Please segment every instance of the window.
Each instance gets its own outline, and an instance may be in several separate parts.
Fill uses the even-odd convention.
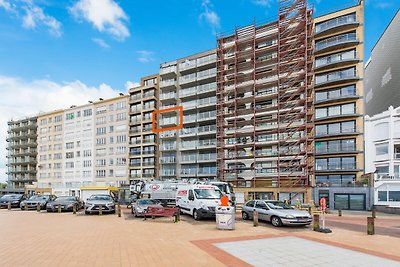
[[[378,201],[387,201],[387,191],[378,191]]]
[[[66,116],[66,120],[71,120],[75,118],[75,116],[73,112],[71,113],[67,113]]]
[[[116,121],[119,121],[126,120],[126,113],[118,113],[116,117]]]
[[[99,127],[101,128],[97,128],[96,131],[96,135],[99,135],[106,134],[106,127]]]
[[[55,160],[60,159],[62,159],[62,154],[60,153],[56,153],[55,155],[54,153],[54,158]]]
[[[69,168],[74,168],[74,162],[66,162],[66,166],[67,170]]]
[[[127,108],[126,107],[126,102],[124,101],[122,102],[118,102],[116,105],[116,109],[119,110]]]
[[[54,130],[57,132],[62,131],[62,125],[56,125],[55,127],[54,125]]]
[[[389,152],[388,151],[389,148],[388,143],[383,143],[385,144],[379,144],[375,145],[376,150],[376,154],[377,156],[380,155],[388,155]]]
[[[316,125],[316,134],[317,136],[328,135],[338,134],[353,133],[356,131],[355,126],[355,121],[349,121],[345,122],[328,124]]]
[[[54,117],[54,122],[61,122],[62,120],[62,115],[59,115]]]
[[[92,151],[90,150],[84,150],[83,152],[83,156],[86,157],[90,157],[92,155]]]
[[[102,117],[97,117],[96,120],[96,125],[104,124],[108,121],[106,121],[107,117],[105,116],[100,116]]]
[[[92,109],[86,109],[85,111],[84,109],[83,116],[85,117],[93,115],[92,114]]]
[[[351,67],[353,68],[350,68],[334,72],[325,73],[321,74],[315,76],[315,83],[316,85],[332,81],[340,80],[343,79],[356,77],[356,71],[355,67]]]
[[[92,165],[92,161],[90,160],[84,160],[83,163],[83,167],[91,167]]]
[[[119,135],[118,137],[117,135],[117,139],[116,142],[119,143],[125,143],[127,139],[126,140],[126,135]]]
[[[67,152],[66,154],[66,158],[69,159],[70,158],[74,158],[74,152]]]
[[[399,202],[400,200],[400,191],[389,191],[389,201],[394,201]]]
[[[356,112],[355,107],[355,103],[351,103],[347,104],[341,105],[327,107],[321,108],[317,108],[316,111],[316,119],[321,118],[333,116],[348,115],[354,114]]]
[[[257,201],[255,207],[255,208],[262,209],[268,209],[265,203],[261,201]]]
[[[380,175],[389,175],[389,166],[379,166],[377,167],[376,168],[376,173],[378,173]]]
[[[74,142],[68,142],[70,143],[66,143],[66,149],[73,149],[74,147]]]
[[[246,206],[249,207],[254,207],[255,201],[250,201],[246,203]]]
[[[106,138],[97,138],[96,141],[96,145],[105,145],[106,143]]]
[[[100,160],[96,160],[96,167],[102,167],[106,166],[106,160],[104,159],[98,159]]]
[[[107,109],[106,105],[101,106],[96,108],[96,112],[97,116],[99,114],[105,113],[107,110]]]
[[[106,171],[104,170],[96,170],[96,177],[105,177],[106,175]]]

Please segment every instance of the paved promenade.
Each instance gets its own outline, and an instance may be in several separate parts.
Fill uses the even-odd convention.
[[[120,219],[117,215],[87,216],[81,213],[74,215],[70,213],[53,214],[44,212],[38,213],[36,211],[0,210],[0,227],[1,235],[0,250],[1,266],[137,266],[250,266],[248,262],[218,247],[222,243],[273,238],[290,237],[313,241],[316,245],[325,244],[344,249],[369,254],[384,260],[399,261],[400,267],[400,238],[382,235],[368,236],[364,233],[336,228],[332,234],[322,234],[313,232],[308,228],[292,228],[284,227],[277,229],[268,224],[261,222],[259,227],[253,227],[252,223],[239,221],[234,231],[225,231],[217,230],[213,221],[202,221],[198,222],[187,216],[182,216],[182,220],[174,224],[172,218],[162,218],[145,221],[133,218],[127,209]],[[312,256],[312,251],[308,250],[304,257]]]

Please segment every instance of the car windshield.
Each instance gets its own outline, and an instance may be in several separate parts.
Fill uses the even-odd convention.
[[[36,196],[32,196],[28,199],[31,200],[35,201],[42,200],[48,200],[49,198],[49,196],[48,196],[34,195]]]
[[[67,196],[60,196],[62,197],[57,197],[56,201],[76,201],[76,198],[75,197]]]
[[[222,192],[227,193],[228,193],[227,190],[227,185],[225,184],[214,184],[214,186],[217,186]]]
[[[22,196],[20,195],[5,195],[1,197],[0,200],[17,200]]]
[[[143,200],[145,199],[141,200],[137,203],[140,205],[154,205],[159,204],[158,201],[149,199],[147,199]]]
[[[93,195],[88,199],[91,200],[105,200],[112,201],[112,200],[111,196],[105,195]]]
[[[220,199],[222,196],[222,194],[220,190],[214,189],[194,189],[194,193],[195,193],[197,199]]]
[[[265,203],[267,204],[269,208],[274,209],[291,209],[293,208],[289,205],[288,205],[281,201],[275,201],[273,202],[269,202]]]

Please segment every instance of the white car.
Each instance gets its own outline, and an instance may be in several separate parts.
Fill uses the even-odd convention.
[[[242,217],[244,220],[253,219],[254,211],[258,211],[259,220],[269,221],[273,226],[278,227],[284,225],[303,225],[301,226],[309,225],[312,221],[311,215],[306,211],[298,210],[294,209],[290,206],[281,201],[267,200],[252,200],[245,203],[242,208]]]

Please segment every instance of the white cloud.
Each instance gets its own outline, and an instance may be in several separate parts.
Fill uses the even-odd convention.
[[[145,63],[150,62],[155,60],[152,57],[154,53],[155,52],[145,50],[141,50],[136,52],[139,54],[138,60],[143,63]]]
[[[9,1],[5,0],[0,0],[0,8],[4,8],[7,12],[11,12],[15,11],[15,4],[11,4]]]
[[[392,7],[393,3],[390,1],[374,1],[374,7],[380,9],[387,9]]]
[[[107,48],[111,47],[102,39],[98,38],[92,38],[92,41],[98,45],[103,48]]]
[[[32,29],[43,28],[47,29],[50,34],[56,37],[59,37],[63,34],[61,29],[62,25],[60,21],[53,17],[45,13],[43,9],[38,5],[34,3],[34,0],[23,0],[13,1],[19,4],[12,3],[6,0],[0,0],[0,8],[3,8],[11,14],[16,15],[13,17],[22,19],[22,26],[27,29]]]
[[[73,6],[69,8],[70,13],[77,19],[83,19],[91,23],[95,28],[101,32],[105,32],[111,35],[116,39],[121,41],[125,39],[131,35],[125,23],[129,21],[129,19],[122,8],[113,0],[80,0],[73,5]]]
[[[61,28],[61,24],[58,20],[51,16],[47,15],[43,12],[43,9],[36,5],[32,2],[28,2],[26,6],[23,7],[25,14],[22,18],[23,22],[23,27],[30,29],[34,29],[39,26],[43,26],[49,30],[50,34],[56,37],[60,37],[62,34]]]
[[[136,82],[128,81],[125,83],[125,88],[127,91],[132,88],[140,86],[140,83]]]
[[[61,83],[57,83],[49,80],[41,80],[27,81],[14,77],[0,76],[0,85],[1,91],[0,106],[0,172],[0,180],[5,177],[4,169],[3,172],[1,168],[6,162],[6,147],[7,121],[11,119],[17,120],[26,116],[36,115],[40,112],[45,112],[63,108],[67,108],[72,105],[81,105],[86,103],[90,100],[95,100],[101,97],[105,99],[117,96],[118,92],[106,84],[102,84],[97,87],[89,86],[79,81]]]
[[[220,18],[216,12],[212,10],[213,8],[213,6],[210,0],[202,0],[202,4],[201,5],[203,9],[203,12],[199,15],[199,19],[202,20],[207,21],[205,22],[214,29],[220,28]]]

